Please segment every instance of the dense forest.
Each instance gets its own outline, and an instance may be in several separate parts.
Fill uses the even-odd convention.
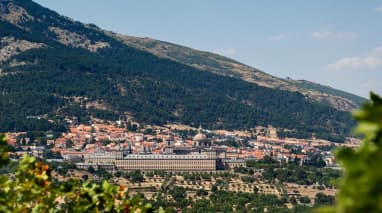
[[[262,87],[239,79],[221,76],[200,70],[129,47],[105,35],[94,26],[90,27],[63,17],[30,1],[18,0],[16,2],[28,11],[32,16],[42,21],[27,21],[20,23],[21,27],[28,26],[28,32],[0,20],[0,37],[12,36],[22,40],[44,43],[47,47],[25,51],[4,62],[2,66],[4,75],[0,76],[0,115],[3,119],[0,124],[1,131],[42,130],[52,129],[59,130],[65,128],[59,121],[64,116],[72,116],[81,117],[84,122],[88,120],[89,115],[105,119],[116,119],[120,113],[129,112],[139,121],[156,124],[164,124],[168,122],[179,122],[195,126],[202,124],[207,128],[214,129],[220,128],[229,129],[248,129],[260,125],[272,125],[279,128],[293,129],[292,136],[303,135],[309,137],[314,133],[319,137],[329,139],[348,135],[354,123],[349,113],[340,111],[320,103],[309,101],[300,93]],[[62,45],[56,41],[56,35],[49,30],[50,26],[58,27],[85,36],[93,41],[102,41],[110,43],[110,47],[100,49],[95,53],[79,48]],[[87,101],[96,101],[107,105],[110,109],[104,110],[88,109],[73,105],[77,104],[70,100],[74,97],[85,97]],[[10,61],[23,61],[22,65],[9,67]],[[48,118],[57,122],[47,122]]]

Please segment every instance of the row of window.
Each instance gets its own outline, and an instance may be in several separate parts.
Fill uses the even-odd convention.
[[[209,157],[205,155],[204,155],[129,155],[124,158],[129,159],[205,159]]]
[[[170,169],[168,170],[175,169],[179,170],[190,169],[209,169],[214,170],[216,166],[215,161],[208,160],[192,161],[158,161],[135,160],[137,161],[129,161],[117,162],[116,166],[121,168],[124,169],[150,169],[148,168],[157,169]]]

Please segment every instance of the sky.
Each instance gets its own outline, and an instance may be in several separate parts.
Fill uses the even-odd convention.
[[[64,15],[85,23],[92,23],[104,29],[124,34],[142,37],[149,37],[190,47],[201,50],[214,52],[229,57],[273,75],[284,78],[303,79],[326,85],[356,94],[367,98],[370,91],[382,94],[382,0],[269,0],[135,0],[67,0],[63,1],[51,0],[35,0],[39,3]]]

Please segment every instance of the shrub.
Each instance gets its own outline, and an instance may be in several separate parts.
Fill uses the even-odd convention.
[[[51,179],[49,166],[28,155],[24,155],[24,157],[20,160],[14,176],[11,180],[7,175],[0,176],[0,212],[154,212],[150,204],[143,204],[139,198],[128,198],[125,187],[110,184],[106,181],[100,184],[88,182],[83,183],[78,179],[74,179],[61,183]],[[5,136],[0,136],[0,165],[6,165],[9,161],[7,153]],[[157,211],[163,212],[161,209]]]
[[[382,172],[381,168],[382,160],[382,98],[371,92],[371,101],[363,106],[361,110],[354,112],[354,118],[359,122],[355,132],[364,136],[363,144],[358,149],[344,148],[337,151],[337,158],[344,170],[343,176],[340,180],[339,185],[339,189],[335,206],[321,209],[318,211],[325,212],[345,212],[349,213],[364,212],[382,212]]]

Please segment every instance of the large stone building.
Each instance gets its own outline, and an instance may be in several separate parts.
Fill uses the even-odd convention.
[[[204,152],[200,153],[181,155],[130,155],[126,156],[123,160],[117,160],[115,163],[116,168],[119,170],[154,170],[177,171],[212,171],[216,170],[216,152]]]
[[[166,144],[162,154],[151,154],[147,152],[140,152],[140,154],[132,154],[131,149],[130,151],[122,150],[111,152],[100,152],[92,154],[85,154],[83,157],[83,162],[77,163],[77,167],[85,169],[91,166],[96,168],[101,167],[108,169],[125,170],[132,170],[153,171],[157,170],[168,171],[214,171],[220,169],[239,167],[245,165],[245,160],[230,160],[226,159],[226,150],[218,147],[211,147],[212,143],[203,132],[201,128],[199,128],[198,133],[193,138],[192,146],[175,146],[175,142],[173,136],[168,136],[165,140]]]

